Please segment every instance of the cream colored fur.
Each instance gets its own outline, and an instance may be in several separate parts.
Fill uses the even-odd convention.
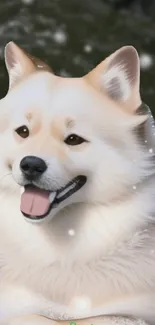
[[[146,323],[155,324],[155,228],[154,213],[155,209],[154,168],[152,150],[141,144],[136,133],[139,127],[148,117],[135,114],[141,102],[139,91],[139,60],[136,50],[131,47],[125,47],[117,51],[104,61],[85,77],[77,79],[65,79],[58,77],[47,71],[38,71],[33,61],[13,43],[9,43],[6,49],[5,57],[10,79],[10,89],[5,98],[0,101],[0,325],[49,325],[61,324],[68,325],[72,319],[79,325],[138,325]],[[41,180],[36,185],[54,190],[63,186],[75,176],[84,173],[88,180],[84,187],[51,212],[44,222],[34,224],[26,221],[20,211],[21,186],[25,183],[19,168],[20,159],[29,154],[38,156],[46,160],[48,168]],[[75,133],[87,139],[88,143],[70,148],[64,142],[64,138],[71,133]],[[22,139],[13,131],[21,125],[27,125],[31,131],[28,139]]]

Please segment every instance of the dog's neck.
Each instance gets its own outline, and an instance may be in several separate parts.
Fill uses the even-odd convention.
[[[58,245],[60,252],[64,252],[64,256],[67,262],[67,264],[69,259],[73,262],[80,260],[88,261],[93,258],[96,258],[102,254],[106,254],[114,245],[116,249],[117,243],[122,242],[135,233],[133,232],[147,227],[147,223],[152,222],[152,216],[154,215],[155,207],[154,198],[153,180],[149,179],[145,184],[137,184],[137,187],[133,189],[133,194],[125,197],[106,206],[101,204],[75,204],[65,209],[61,212],[48,224],[43,225],[42,231],[46,234],[49,240],[54,244]],[[116,243],[114,244],[114,239]]]

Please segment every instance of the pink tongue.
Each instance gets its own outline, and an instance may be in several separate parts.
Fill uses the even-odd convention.
[[[21,204],[20,208],[23,213],[34,216],[34,217],[41,216],[47,213],[50,206],[50,203],[49,198],[50,192],[48,191],[37,188],[26,188],[24,193],[22,194],[21,199]]]

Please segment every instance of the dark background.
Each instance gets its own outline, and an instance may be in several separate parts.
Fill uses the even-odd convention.
[[[4,47],[7,42],[12,40],[28,51],[32,54],[42,59],[50,65],[57,74],[65,76],[81,76],[86,73],[94,66],[115,50],[125,45],[134,45],[137,49],[141,58],[141,88],[143,99],[149,105],[155,114],[155,0],[19,0],[0,0],[0,97],[3,97],[6,93],[8,85],[8,78],[4,63]]]

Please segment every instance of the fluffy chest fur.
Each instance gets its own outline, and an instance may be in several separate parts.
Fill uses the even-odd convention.
[[[6,228],[14,234],[14,243],[10,245],[7,236],[2,235],[0,240],[1,246],[0,254],[1,258],[1,293],[0,297],[1,313],[22,313],[26,311],[35,312],[56,319],[78,318],[104,314],[128,314],[150,320],[151,314],[147,304],[152,301],[155,291],[155,277],[154,273],[155,261],[155,238],[154,234],[155,228],[151,217],[145,218],[145,208],[147,204],[151,204],[150,197],[146,195],[148,188],[144,194],[146,204],[139,209],[139,216],[134,216],[134,211],[138,210],[139,200],[134,198],[131,202],[116,206],[114,210],[97,206],[86,206],[68,209],[52,223],[53,233],[47,224],[42,228],[34,226],[32,231],[29,223],[25,228],[25,233],[20,232],[24,221],[19,214],[12,213],[12,220],[18,222],[18,227],[14,227],[12,222],[11,225],[8,216],[11,212],[3,197],[3,221],[3,235]],[[112,216],[120,220],[118,226],[114,225],[111,221]],[[125,223],[123,217],[129,214]],[[15,201],[11,203],[16,208]],[[81,226],[77,221],[81,220]],[[141,193],[139,199],[143,198]],[[22,240],[21,245],[18,243]]]

